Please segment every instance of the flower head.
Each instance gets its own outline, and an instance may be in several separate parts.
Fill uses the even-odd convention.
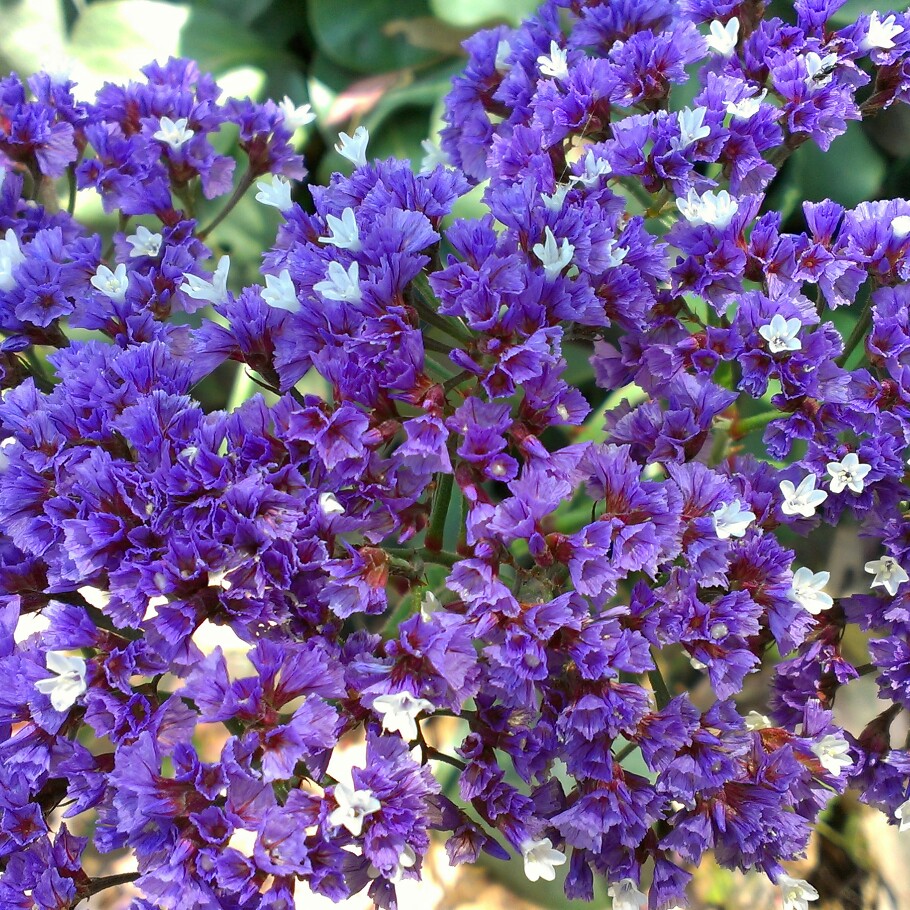
[[[756,519],[756,515],[751,511],[743,507],[741,501],[737,499],[716,508],[712,513],[712,519],[715,532],[720,539],[728,539],[732,537],[740,538],[744,536],[748,528]]]
[[[352,836],[359,837],[362,833],[364,821],[366,817],[380,810],[381,804],[369,789],[356,790],[351,786],[341,782],[335,785],[334,796],[337,806],[329,815],[329,824],[346,828]]]
[[[839,462],[829,462],[826,466],[827,472],[831,478],[829,485],[831,492],[835,494],[841,493],[845,488],[856,494],[863,492],[864,487],[864,479],[871,470],[871,466],[860,462],[858,456],[855,452],[850,452]]]
[[[521,846],[521,852],[524,864],[525,874],[531,883],[539,880],[552,881],[556,878],[556,867],[564,864],[568,861],[565,854],[554,848],[549,838],[535,840],[531,839],[525,841]]]
[[[559,47],[556,41],[551,41],[549,55],[542,55],[538,57],[536,61],[542,75],[554,78],[560,80],[567,78],[569,74],[567,59],[567,51]]]
[[[867,51],[875,49],[882,50],[892,50],[895,45],[894,38],[903,33],[904,27],[896,23],[896,18],[894,14],[888,15],[883,21],[877,11],[873,11],[870,16],[867,33],[860,43],[860,49]]]
[[[135,233],[126,237],[126,240],[132,248],[130,252],[130,257],[134,258],[147,256],[153,258],[157,257],[160,251],[163,240],[162,234],[156,232],[152,232],[146,227],[139,225]]]
[[[378,696],[373,702],[372,709],[382,716],[382,726],[384,730],[393,733],[400,733],[405,740],[409,742],[417,738],[418,732],[416,717],[422,713],[432,713],[436,708],[429,700],[422,698],[416,698],[410,693],[406,691]]]
[[[53,708],[57,711],[64,712],[70,709],[87,689],[85,680],[87,665],[82,657],[70,656],[63,652],[51,651],[46,654],[46,666],[55,675],[49,678],[38,680],[34,687],[40,692],[49,696]]]
[[[316,120],[316,114],[312,111],[310,103],[297,106],[287,94],[278,105],[284,120],[285,125],[292,131],[307,125]]]
[[[354,211],[351,207],[346,207],[342,212],[341,219],[330,214],[326,216],[326,222],[331,234],[327,237],[319,237],[319,242],[336,246],[341,249],[345,249],[356,252],[362,249],[358,227]]]
[[[780,353],[786,351],[795,351],[801,349],[801,343],[798,336],[803,324],[798,318],[785,319],[781,314],[775,314],[772,318],[770,323],[762,326],[758,330],[759,334],[767,341],[769,350],[773,353]]]
[[[710,29],[706,42],[711,49],[723,57],[731,57],[735,50],[739,35],[739,19],[733,16],[725,24],[715,19],[710,24]]]
[[[545,229],[545,239],[543,243],[538,243],[533,246],[532,251],[542,263],[547,280],[553,281],[559,276],[563,269],[571,263],[575,249],[567,238],[563,238],[561,245],[557,246],[557,241],[551,229],[548,225]]]
[[[292,208],[291,187],[290,181],[278,175],[273,175],[271,180],[260,180],[255,184],[258,190],[255,199],[264,205],[276,208],[281,212],[287,212]]]
[[[806,567],[801,567],[794,573],[789,595],[791,599],[812,615],[817,615],[833,605],[833,599],[823,591],[830,578],[830,573],[826,571],[814,573]]]
[[[813,474],[809,474],[801,480],[797,487],[789,480],[781,481],[779,485],[780,492],[784,495],[780,510],[786,515],[795,515],[807,518],[813,517],[818,506],[822,504],[828,497],[827,491],[816,490],[817,477]]]
[[[126,265],[120,262],[114,271],[102,264],[98,266],[94,276],[90,279],[90,283],[100,292],[110,299],[117,303],[123,303],[129,287],[129,279],[126,272]]]
[[[166,144],[173,150],[178,150],[195,135],[195,131],[189,128],[187,118],[181,118],[175,121],[166,116],[161,116],[159,123],[159,129],[153,133],[152,138]]]
[[[783,910],[808,910],[808,902],[818,900],[819,894],[816,889],[803,880],[793,878],[788,875],[781,873],[777,878],[777,883],[781,890],[783,905]]]
[[[262,292],[262,298],[269,306],[291,312],[298,312],[302,307],[288,269],[283,269],[278,276],[270,275],[265,275],[266,287]]]
[[[707,224],[722,230],[729,226],[739,207],[737,200],[730,195],[728,191],[722,190],[716,192],[709,190],[699,195],[694,189],[690,189],[685,199],[678,198],[675,203],[680,212],[687,221],[694,226]]]
[[[896,595],[899,587],[910,579],[906,571],[897,562],[893,557],[885,555],[876,560],[866,562],[864,568],[866,572],[875,575],[870,587],[884,587],[888,594],[892,596]]]
[[[351,136],[344,132],[339,133],[340,142],[335,145],[336,151],[351,162],[358,168],[367,164],[366,153],[369,140],[369,133],[365,127],[359,125]]]

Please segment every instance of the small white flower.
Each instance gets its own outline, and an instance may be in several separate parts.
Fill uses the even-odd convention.
[[[805,477],[796,488],[789,480],[780,481],[779,487],[784,499],[780,509],[785,515],[797,515],[807,518],[814,516],[817,507],[827,499],[828,495],[824,490],[815,490],[817,479],[816,475],[810,474]]]
[[[131,258],[148,256],[153,258],[158,256],[163,240],[161,233],[153,233],[147,228],[141,225],[136,228],[136,233],[126,237],[127,243],[131,245],[132,249],[130,253]]]
[[[316,120],[316,115],[312,111],[310,104],[305,104],[298,106],[286,95],[278,105],[283,117],[285,124],[289,130],[294,131]]]
[[[416,717],[421,713],[432,713],[435,709],[435,705],[423,698],[416,698],[410,693],[406,691],[378,696],[373,702],[372,709],[382,716],[382,728],[391,733],[400,733],[405,740],[409,742],[417,738],[418,732]]]
[[[894,817],[900,821],[899,831],[903,832],[910,829],[910,799],[908,799],[897,808],[894,813]]]
[[[613,899],[612,910],[642,910],[646,906],[647,898],[645,894],[639,890],[632,879],[626,878],[609,887],[607,893]]]
[[[895,239],[902,240],[910,234],[910,215],[899,215],[892,219],[890,226]]]
[[[810,85],[821,86],[827,85],[831,80],[833,71],[838,62],[837,54],[828,54],[823,58],[814,52],[808,52],[804,57],[807,74],[806,82]]]
[[[427,591],[422,598],[420,606],[420,613],[423,620],[425,621],[429,619],[431,614],[442,609],[442,604],[433,592]]]
[[[318,503],[321,510],[326,516],[330,516],[334,514],[342,514],[346,511],[332,492],[324,492],[319,495],[318,499]]]
[[[257,181],[256,186],[259,191],[254,198],[264,205],[276,208],[280,212],[286,212],[292,208],[291,187],[290,181],[278,175],[274,175],[270,181],[265,179]]]
[[[421,145],[425,153],[421,161],[420,174],[429,174],[439,166],[447,167],[451,167],[451,162],[448,156],[437,143],[429,139],[421,140]]]
[[[117,303],[123,303],[128,289],[129,283],[125,264],[119,263],[114,271],[104,265],[99,265],[95,274],[90,280],[91,285],[110,299]]]
[[[565,864],[567,860],[565,854],[553,847],[550,838],[544,838],[539,840],[527,839],[521,846],[521,852],[524,864],[524,871],[529,881],[534,882],[539,880],[552,881],[556,878],[555,867]]]
[[[819,894],[816,889],[803,880],[793,878],[782,872],[778,877],[776,883],[781,889],[783,905],[782,910],[808,910],[808,902],[818,900]]]
[[[734,118],[746,120],[750,119],[758,113],[767,95],[767,89],[763,89],[758,95],[744,98],[737,102],[728,101],[724,103],[726,112]]]
[[[396,883],[402,880],[406,870],[411,868],[417,863],[417,854],[407,843],[399,856],[396,866],[386,876],[391,882]],[[368,875],[371,875],[371,870],[375,870],[377,878],[380,872],[371,865],[368,869]]]
[[[839,462],[830,462],[826,464],[827,473],[832,477],[829,486],[832,493],[836,494],[840,493],[846,488],[857,494],[862,492],[864,488],[864,479],[872,469],[870,465],[861,463],[856,453],[850,452]]]
[[[501,39],[497,45],[494,63],[495,70],[501,74],[507,74],[511,69],[511,65],[507,60],[511,52],[511,46],[507,40]]]
[[[227,297],[227,282],[230,266],[230,257],[225,255],[220,258],[215,271],[212,276],[212,280],[208,281],[195,275],[189,274],[184,275],[186,280],[180,287],[181,291],[191,298],[206,301],[216,305],[224,302]]]
[[[560,80],[567,78],[569,74],[567,58],[567,50],[560,48],[556,41],[551,41],[549,55],[542,55],[537,58],[536,62],[542,75]]]
[[[744,509],[740,500],[736,499],[729,503],[721,505],[712,512],[712,518],[715,532],[719,539],[728,539],[732,537],[740,538],[744,536],[750,524],[755,521],[756,515],[748,509]]]
[[[744,719],[746,728],[751,731],[756,731],[772,727],[772,723],[768,717],[753,710],[748,713]]]
[[[329,814],[329,825],[345,827],[352,836],[359,837],[362,832],[365,817],[378,811],[381,807],[379,800],[374,797],[371,789],[355,790],[350,786],[342,782],[335,785],[334,797],[338,807]]]
[[[547,280],[555,280],[566,266],[571,263],[575,247],[564,237],[561,245],[557,246],[556,238],[548,225],[545,229],[545,238],[544,243],[538,243],[533,246],[532,251],[542,262]]]
[[[570,182],[589,187],[597,183],[602,177],[609,176],[612,172],[612,168],[609,160],[604,157],[595,156],[594,152],[589,150],[586,154],[583,160],[583,172],[579,175],[573,175],[569,178]]]
[[[12,229],[7,229],[4,239],[0,240],[0,290],[9,291],[16,287],[17,283],[12,273],[26,258],[20,247],[18,237]]]
[[[541,198],[546,208],[551,211],[557,212],[562,209],[565,199],[571,187],[565,184],[557,184],[554,193],[549,195],[541,194]]]
[[[606,254],[609,267],[614,268],[619,266],[625,259],[628,253],[628,249],[618,246],[614,238],[607,242],[606,249]]]
[[[56,711],[64,712],[70,709],[87,689],[85,681],[86,663],[82,657],[72,657],[61,651],[51,651],[46,654],[46,667],[55,675],[49,678],[38,680],[34,686],[39,692],[50,696],[51,704]]]
[[[871,13],[867,34],[860,43],[860,49],[866,51],[874,49],[885,50],[892,50],[895,45],[894,38],[904,32],[903,26],[896,24],[896,18],[893,14],[881,21],[878,11]]]
[[[337,261],[330,261],[326,279],[314,285],[314,290],[327,299],[355,303],[361,301],[361,292],[359,282],[359,265],[356,261],[352,262],[347,270]]]
[[[671,140],[671,146],[678,150],[683,150],[694,143],[710,135],[710,127],[704,124],[704,118],[708,110],[702,106],[694,109],[684,108],[678,112],[678,120],[680,136]]]
[[[359,125],[351,136],[344,132],[339,132],[340,143],[335,145],[336,151],[351,162],[357,167],[363,166],[367,164],[366,154],[369,137],[369,133],[365,127]]]
[[[884,587],[888,594],[892,596],[896,595],[899,586],[910,579],[906,571],[891,556],[884,556],[877,560],[867,562],[864,567],[866,572],[875,575],[869,588]]]
[[[735,50],[739,34],[739,21],[737,17],[733,17],[725,24],[716,19],[710,23],[710,32],[706,38],[706,42],[709,48],[724,57],[731,57]]]
[[[820,741],[811,743],[811,750],[817,757],[822,767],[834,776],[839,778],[841,771],[853,766],[853,760],[849,754],[849,745],[841,733],[825,735]]]
[[[332,236],[318,238],[320,243],[328,244],[355,252],[362,250],[358,227],[353,208],[348,207],[343,210],[340,219],[332,215],[326,215],[326,222]]]
[[[801,321],[795,317],[786,319],[779,313],[773,316],[770,323],[759,328],[758,332],[768,343],[769,350],[774,354],[786,351],[794,351],[802,349],[798,334],[802,327]]]
[[[824,592],[824,587],[830,579],[830,573],[826,571],[815,573],[805,567],[801,567],[794,573],[789,594],[790,599],[811,614],[816,616],[833,605],[833,598]]]
[[[271,307],[292,312],[297,312],[301,310],[301,304],[298,298],[296,289],[287,269],[283,269],[277,277],[273,275],[265,275],[266,286],[261,292],[262,299]]]
[[[159,123],[159,128],[151,137],[168,145],[171,149],[176,151],[192,138],[196,131],[187,127],[188,121],[185,117],[175,121],[166,116],[161,116]]]
[[[709,224],[721,230],[725,229],[731,222],[738,210],[738,201],[725,190],[721,190],[716,193],[710,190],[699,196],[694,189],[690,188],[685,199],[677,198],[676,203],[677,207],[685,219],[694,226]]]

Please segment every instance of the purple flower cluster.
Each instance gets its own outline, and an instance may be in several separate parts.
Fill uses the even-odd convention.
[[[370,161],[365,129],[340,138],[354,173],[311,188],[308,210],[293,202],[291,181],[306,176],[292,137],[309,113],[293,105],[230,100],[188,60],[146,67],[144,83],[103,87],[92,104],[76,103],[71,84],[43,75],[0,82],[0,906],[65,910],[114,883],[135,882],[134,910],[280,910],[318,893],[337,901],[366,889],[378,907],[395,910],[397,881],[419,878],[432,838],[441,838],[452,864],[516,855],[532,882],[565,873],[566,895],[591,900],[597,876],[607,880],[616,910],[684,908],[690,871],[709,850],[724,867],[761,870],[780,885],[787,910],[818,895],[781,865],[803,853],[815,820],[832,795],[851,787],[904,828],[910,826],[910,751],[891,747],[890,724],[910,702],[910,201],[804,205],[806,231],[789,234],[763,194],[785,159],[806,141],[827,149],[848,123],[910,97],[910,16],[872,14],[837,32],[827,24],[838,0],[798,0],[796,26],[761,17],[755,2],[551,0],[521,28],[484,31],[466,43],[470,59],[447,99],[442,162]],[[258,284],[238,290],[194,214],[196,197],[228,197],[217,223],[252,185],[284,218]],[[824,565],[799,566],[793,541],[848,520],[869,540],[868,593],[833,597]],[[871,672],[890,707],[855,736],[834,722],[837,688]],[[191,393],[231,360],[267,390],[229,411],[206,411]],[[109,245],[56,203],[67,179],[121,217]],[[87,853],[129,852],[136,871],[102,879],[85,870]],[[868,665],[855,667],[840,649],[848,626],[870,633]],[[773,684],[763,716],[742,695],[746,677],[763,669]],[[481,180],[485,215],[454,219],[454,204]],[[228,124],[238,133],[243,175],[212,139]],[[337,757],[359,737],[366,759],[342,774]],[[589,349],[592,383],[579,383],[575,359]],[[676,106],[673,90],[695,78],[689,106]],[[830,314],[855,310],[845,339]],[[243,654],[208,645],[213,630]],[[763,460],[744,453],[763,431]]]

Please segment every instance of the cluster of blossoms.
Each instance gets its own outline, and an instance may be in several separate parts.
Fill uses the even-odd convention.
[[[910,826],[910,751],[891,742],[890,724],[910,702],[910,201],[804,205],[806,232],[788,233],[762,196],[787,156],[808,140],[826,149],[851,121],[910,98],[910,16],[872,14],[837,32],[827,26],[839,0],[796,0],[796,25],[761,18],[761,2],[726,0],[549,0],[532,21],[472,37],[466,69],[447,99],[447,128],[418,175],[405,160],[372,161],[362,127],[338,145],[355,170],[310,190],[309,210],[294,202],[292,182],[306,176],[292,136],[312,115],[290,102],[219,101],[219,89],[187,60],[146,67],[146,82],[104,87],[91,105],[75,102],[71,83],[44,75],[0,81],[0,763],[0,906],[63,910],[126,878],[139,890],[132,910],[284,910],[314,892],[338,901],[365,889],[380,908],[396,907],[396,882],[418,878],[433,836],[442,838],[452,864],[515,856],[532,882],[564,872],[568,896],[592,899],[596,876],[607,879],[615,910],[684,908],[690,871],[709,850],[724,867],[761,870],[780,886],[786,910],[803,910],[818,893],[781,866],[802,854],[819,811],[848,786],[902,827]],[[260,284],[238,290],[193,213],[197,197],[229,196],[215,223],[253,186],[283,217]],[[789,544],[842,522],[855,522],[870,552],[864,593],[833,597],[822,563],[800,566]],[[231,359],[269,391],[229,411],[205,412],[190,392]],[[890,707],[854,736],[834,722],[837,689],[869,672]],[[121,223],[108,246],[55,200],[92,188]],[[136,872],[92,878],[82,857],[129,850]],[[241,669],[203,642],[212,626],[231,631],[246,655]],[[763,669],[773,681],[764,716],[741,697],[745,679]],[[340,777],[333,762],[341,740],[365,739],[365,762]],[[869,632],[869,663],[855,667],[840,647],[848,626]],[[453,221],[453,204],[483,180],[486,216]],[[227,125],[238,131],[242,176],[211,140]],[[589,348],[595,381],[578,387],[565,357]],[[326,400],[297,387],[314,370],[332,391]],[[673,88],[696,79],[691,106],[673,108]],[[852,307],[855,328],[844,340],[830,315]],[[744,454],[745,444],[762,440],[763,460]]]

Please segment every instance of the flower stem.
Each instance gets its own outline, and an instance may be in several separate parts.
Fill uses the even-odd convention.
[[[444,536],[445,524],[454,483],[454,474],[441,474],[439,480],[433,502],[429,526],[426,536],[425,543],[426,549],[437,554],[442,550]]]
[[[872,303],[871,298],[867,302],[845,344],[843,353],[836,360],[837,366],[844,367],[850,356],[863,339],[864,340],[872,321]]]
[[[737,420],[733,426],[731,435],[735,438],[740,438],[755,430],[762,429],[773,420],[782,416],[778,411],[768,411]]]
[[[234,208],[252,185],[256,175],[248,168],[241,178],[239,183],[230,198],[221,210],[212,220],[207,226],[200,230],[197,234],[198,239],[204,241],[207,237],[228,215]]]

